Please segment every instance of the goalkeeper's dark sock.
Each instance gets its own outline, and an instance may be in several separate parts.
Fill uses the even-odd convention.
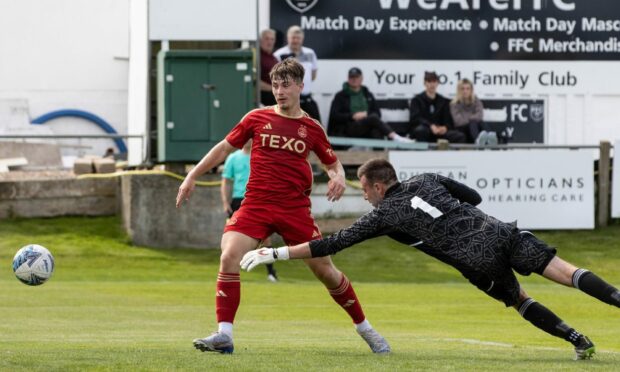
[[[359,324],[365,320],[365,316],[355,292],[348,279],[343,273],[342,278],[338,287],[333,289],[329,289],[329,292],[332,297],[350,316],[355,324]]]
[[[620,291],[616,288],[606,282],[593,273],[585,269],[578,269],[573,274],[572,279],[574,287],[608,304],[620,307]]]
[[[240,277],[238,273],[227,273],[219,272],[216,285],[216,298],[215,302],[216,306],[216,317],[218,323],[224,322],[233,323],[240,301]]]
[[[560,318],[547,308],[531,298],[528,298],[520,305],[518,310],[521,316],[538,328],[552,335],[563,339],[570,342],[575,346],[579,345],[579,340],[582,335],[566,324]]]

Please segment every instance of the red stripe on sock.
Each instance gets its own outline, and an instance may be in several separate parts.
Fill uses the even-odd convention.
[[[219,273],[216,285],[216,314],[217,322],[228,322],[233,323],[240,301],[240,285],[239,274],[235,274]],[[223,280],[219,278],[227,278]]]
[[[365,320],[365,316],[361,306],[354,290],[347,277],[344,274],[338,287],[328,291],[332,297],[350,316],[355,324],[361,323]]]
[[[350,283],[347,277],[343,275],[343,276],[340,283],[338,287],[329,290],[329,291],[332,296],[336,295],[340,295],[345,292],[350,284]]]
[[[227,281],[239,281],[240,279],[240,275],[238,274],[233,274],[219,273],[217,278],[218,280]]]

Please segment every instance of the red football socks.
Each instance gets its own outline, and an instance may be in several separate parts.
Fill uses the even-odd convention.
[[[365,316],[356,294],[347,277],[343,273],[341,281],[338,287],[333,289],[329,289],[329,292],[332,297],[350,316],[355,324],[361,323],[365,320]]]
[[[233,323],[240,301],[240,277],[238,273],[225,273],[219,272],[218,275],[216,287],[216,312],[217,322],[226,322]]]

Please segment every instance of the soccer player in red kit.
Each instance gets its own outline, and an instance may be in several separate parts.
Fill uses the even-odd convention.
[[[336,202],[342,195],[345,188],[344,170],[335,155],[320,123],[301,110],[299,100],[303,85],[304,67],[293,59],[286,59],[274,66],[270,73],[272,89],[277,105],[254,110],[245,115],[227,136],[211,150],[187,176],[179,189],[176,202],[178,208],[183,201],[188,200],[195,186],[196,178],[224,161],[227,155],[237,148],[241,148],[249,139],[253,140],[249,179],[244,200],[239,210],[233,214],[225,228],[221,243],[220,267],[216,287],[216,314],[219,330],[208,337],[192,341],[198,350],[232,354],[234,349],[232,333],[234,318],[240,302],[240,291],[239,262],[245,253],[256,248],[261,240],[276,232],[282,236],[287,245],[294,245],[322,237],[310,211],[310,198],[313,176],[307,157],[312,150],[323,164],[329,177],[327,199]],[[335,301],[350,315],[358,332],[375,353],[388,353],[391,347],[366,319],[358,299],[347,277],[336,268],[328,256],[304,260],[316,277],[324,284]]]

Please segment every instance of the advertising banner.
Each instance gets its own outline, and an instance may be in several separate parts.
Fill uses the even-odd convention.
[[[620,155],[620,141],[617,141],[614,146],[614,160],[613,164],[612,187],[612,206],[611,211],[612,217],[616,218],[620,218],[620,161],[615,161],[620,158],[619,153]]]
[[[483,100],[484,110],[484,120],[489,126],[491,130],[496,132],[501,137],[509,138],[509,143],[544,143],[545,119],[545,104],[544,100],[506,99],[487,99]]]
[[[620,76],[617,72],[620,55],[620,1],[604,0],[592,2],[569,0],[306,0],[279,0],[270,2],[270,26],[278,31],[281,38],[290,25],[300,25],[305,33],[304,45],[315,50],[320,62],[314,93],[332,94],[339,90],[349,67],[356,66],[364,70],[365,82],[374,92],[412,95],[421,91],[424,71],[434,70],[440,75],[441,91],[453,93],[460,78],[469,78],[479,93],[496,95],[577,94],[620,94]]]
[[[403,181],[417,174],[428,172],[438,173],[468,185],[480,193],[483,201],[479,206],[485,212],[505,222],[518,221],[519,228],[538,229],[594,229],[594,212],[593,155],[592,151],[566,150],[515,150],[513,151],[466,151],[420,152],[394,151],[389,153],[389,159],[394,166],[399,180]]]
[[[617,60],[620,53],[620,3],[614,0],[585,1],[569,0],[348,0],[281,1],[271,1],[271,27],[284,30],[292,24],[300,25],[307,34],[307,41],[322,59],[373,59],[456,60]]]

